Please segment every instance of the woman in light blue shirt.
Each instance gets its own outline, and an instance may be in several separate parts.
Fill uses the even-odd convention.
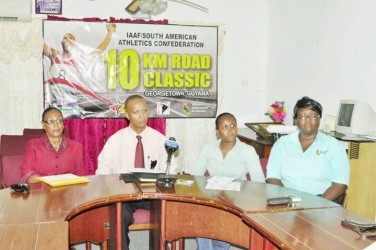
[[[259,157],[253,147],[242,142],[237,137],[237,123],[235,117],[229,113],[222,113],[217,117],[215,122],[216,126],[216,132],[219,139],[204,146],[197,161],[197,163],[191,174],[194,175],[204,175],[207,170],[210,176],[220,176],[233,177],[239,179],[245,180],[248,173],[249,173],[252,181],[265,182],[265,178],[260,164]],[[229,249],[230,245],[229,243],[221,241],[202,238],[197,238],[198,250],[224,249],[223,250]]]
[[[322,107],[318,102],[308,97],[304,97],[298,100],[294,108],[294,120],[299,129],[296,133],[281,137],[273,146],[268,162],[267,169],[267,183],[288,187],[316,195],[320,195],[324,198],[340,203],[342,196],[346,190],[349,180],[349,174],[350,170],[349,163],[345,149],[343,145],[333,137],[324,134],[319,131],[320,119],[322,115]]]

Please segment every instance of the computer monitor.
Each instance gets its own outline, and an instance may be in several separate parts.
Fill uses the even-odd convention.
[[[376,135],[376,113],[368,103],[364,101],[358,100],[341,100],[338,110],[336,121],[335,131],[344,134],[348,136],[355,135]]]

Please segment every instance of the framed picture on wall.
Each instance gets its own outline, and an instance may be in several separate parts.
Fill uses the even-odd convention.
[[[50,14],[61,15],[62,13],[62,0],[35,0],[35,13],[38,14]]]

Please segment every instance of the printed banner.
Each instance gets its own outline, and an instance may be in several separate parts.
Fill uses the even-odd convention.
[[[110,117],[124,117],[122,105],[128,96],[135,94],[143,96],[149,105],[149,117],[163,117],[167,118],[186,117],[215,117],[217,108],[217,87],[218,27],[214,26],[171,25],[153,24],[92,22],[76,21],[60,21],[44,20],[44,48],[43,52],[44,74],[44,106],[56,106],[62,111],[65,118]]]

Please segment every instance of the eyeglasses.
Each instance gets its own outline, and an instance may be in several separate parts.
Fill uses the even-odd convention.
[[[320,118],[320,115],[312,114],[308,115],[306,114],[302,114],[304,115],[299,115],[298,114],[297,119],[303,121],[307,119],[308,118],[309,118],[314,121]]]
[[[20,183],[22,184],[11,184],[10,187],[13,191],[20,193],[28,193],[30,192],[30,188],[29,184],[25,183]]]
[[[56,124],[59,125],[63,124],[64,120],[63,122],[63,119],[58,119],[56,120],[52,120],[42,121],[48,125],[52,125]]]
[[[367,234],[363,233],[358,229],[354,229],[356,233],[357,233],[364,239],[376,239],[376,234]]]
[[[366,238],[371,239],[376,239],[376,234],[365,234],[364,232],[369,230],[373,230],[376,229],[376,224],[372,224],[360,223],[353,221],[344,219],[341,222],[342,225],[349,228],[353,230],[358,234],[364,239]]]

